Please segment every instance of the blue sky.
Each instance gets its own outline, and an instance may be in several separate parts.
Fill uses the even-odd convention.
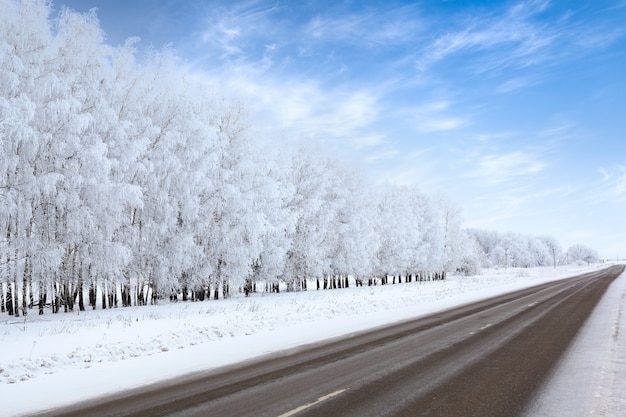
[[[626,257],[626,5],[626,0],[560,1],[537,0],[503,1],[245,1],[61,0],[54,3],[56,10],[65,5],[81,13],[95,7],[109,44],[118,45],[131,35],[141,38],[138,48],[170,44],[191,70],[247,102],[256,126],[268,135],[320,141],[332,155],[360,167],[373,180],[415,185],[428,194],[442,193],[461,207],[467,227],[555,236],[565,248],[579,242],[597,249],[604,258]]]

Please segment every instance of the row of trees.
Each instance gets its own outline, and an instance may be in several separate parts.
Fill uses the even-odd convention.
[[[54,312],[78,307],[146,304],[158,296],[192,295],[197,298],[225,296],[247,283],[250,290],[259,281],[276,288],[279,280],[294,290],[305,288],[307,280],[353,276],[363,279],[393,275],[441,276],[463,260],[466,235],[460,231],[459,212],[443,199],[431,199],[411,188],[374,189],[360,175],[304,144],[293,149],[260,139],[248,125],[244,107],[223,99],[182,67],[170,51],[151,51],[139,61],[131,40],[116,49],[106,44],[94,13],[82,15],[66,10],[55,19],[46,0],[0,0],[0,134],[3,140],[0,163],[0,254],[1,308],[12,314],[26,313],[29,306],[51,305]]]
[[[0,227],[0,308],[10,314],[26,314],[31,306],[51,306],[52,311],[145,304],[159,297],[219,298],[239,289],[254,290],[258,283],[274,290],[281,284],[291,290],[305,289],[309,280],[330,288],[349,282],[387,281],[387,277],[424,279],[443,278],[446,271],[475,272],[482,258],[480,246],[462,229],[460,211],[443,198],[431,198],[412,188],[371,186],[361,175],[307,145],[292,147],[261,139],[248,124],[244,107],[224,99],[183,68],[170,51],[152,51],[138,59],[131,40],[117,49],[106,44],[95,14],[79,14],[66,10],[53,19],[47,0],[0,0]]]
[[[554,266],[575,263],[590,263],[599,261],[598,252],[581,244],[572,245],[564,253],[561,246],[552,236],[537,236],[514,233],[499,233],[494,231],[471,229],[467,231],[474,241],[478,243],[482,257],[481,265],[497,267],[523,267]]]

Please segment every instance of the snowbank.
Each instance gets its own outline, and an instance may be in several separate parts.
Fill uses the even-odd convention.
[[[458,305],[603,267],[598,266],[576,267],[486,270],[482,275],[471,277],[450,276],[446,281],[426,282],[296,293],[254,294],[250,298],[236,297],[225,300],[89,311],[78,313],[39,316],[32,312],[27,317],[14,318],[3,315],[0,324],[0,395],[3,399],[3,413],[16,415],[70,403],[188,373],[228,365],[258,356],[430,313]]]

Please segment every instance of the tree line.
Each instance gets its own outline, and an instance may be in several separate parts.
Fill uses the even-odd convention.
[[[466,231],[480,246],[481,265],[501,268],[514,267],[523,267],[554,266],[570,264],[586,264],[598,262],[600,257],[597,252],[593,249],[581,244],[574,244],[564,251],[558,241],[553,236],[537,236],[510,232],[506,233],[501,233],[493,231],[476,229],[470,229]]]
[[[54,16],[48,0],[0,0],[0,132],[2,151],[0,162],[0,309],[14,315],[25,314],[32,308],[55,311],[149,304],[160,298],[199,300],[226,297],[236,291],[276,291],[282,287],[292,291],[305,290],[311,282],[320,288],[442,278],[449,270],[475,274],[485,254],[475,238],[461,227],[461,211],[443,197],[429,197],[411,187],[372,185],[360,172],[349,169],[308,143],[292,146],[263,138],[250,125],[245,108],[236,101],[227,99],[185,69],[170,50],[150,50],[139,58],[132,38],[119,48],[107,45],[95,13],[80,14],[66,9]]]

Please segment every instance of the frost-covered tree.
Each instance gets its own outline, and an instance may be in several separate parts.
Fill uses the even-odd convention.
[[[379,240],[376,254],[375,275],[381,278],[384,284],[389,276],[393,277],[411,273],[417,273],[425,262],[424,253],[419,251],[422,237],[420,227],[422,223],[422,218],[411,214],[419,212],[419,196],[416,190],[405,187],[388,187],[381,192],[378,199],[376,231]]]
[[[561,256],[561,248],[556,239],[550,236],[538,236],[510,233],[503,234],[492,231],[469,229],[468,233],[475,238],[485,254],[490,260],[491,265],[498,267],[505,267],[510,266],[517,267],[556,266]]]
[[[469,268],[470,260],[473,256],[471,246],[473,242],[469,241],[466,233],[462,228],[461,209],[444,197],[437,198],[437,211],[443,227],[444,248],[445,262],[443,270],[448,271],[456,271],[460,269],[463,262]]]
[[[475,275],[479,274],[482,267],[489,267],[488,259],[482,248],[475,238],[468,233],[464,233],[461,238],[460,246],[462,250],[460,259],[455,271],[467,276]]]
[[[338,191],[331,188],[333,181],[331,167],[331,161],[324,157],[313,145],[303,144],[293,155],[290,167],[290,180],[293,185],[293,194],[287,198],[286,206],[294,220],[294,227],[289,232],[290,247],[286,252],[284,274],[289,287],[299,291],[308,280],[317,279],[319,288],[321,277],[331,272],[330,254],[333,248],[331,239],[333,231],[334,211],[340,197]]]
[[[566,253],[567,263],[591,263],[598,262],[599,258],[598,253],[594,250],[584,245],[580,244],[576,244],[569,247]]]
[[[289,279],[285,274],[286,257],[291,246],[290,236],[293,236],[296,221],[295,212],[290,209],[288,205],[294,193],[294,185],[289,180],[289,167],[290,157],[279,148],[274,148],[276,153],[270,153],[266,147],[264,151],[256,147],[255,154],[269,156],[265,161],[258,161],[259,175],[254,176],[254,182],[251,184],[258,196],[256,208],[260,215],[257,225],[261,230],[262,235],[259,249],[252,260],[252,274],[247,282],[246,291],[256,291],[257,284],[270,283],[276,283],[279,278]],[[251,146],[257,146],[261,144],[253,142]]]
[[[35,223],[36,219],[33,209],[39,206],[33,199],[40,200],[53,194],[58,176],[41,175],[41,161],[36,160],[42,143],[36,127],[39,88],[43,86],[39,80],[48,76],[43,69],[47,60],[52,58],[50,46],[52,36],[47,17],[49,10],[47,5],[42,2],[28,2],[6,1],[1,4],[0,17],[0,134],[2,140],[2,156],[0,160],[1,175],[0,180],[0,224],[2,240],[2,292],[5,306],[10,314],[19,315],[20,310],[26,313],[32,265],[38,250],[51,256],[48,260],[53,268],[58,267],[60,250],[53,237],[48,241],[53,247],[49,248],[36,239]]]
[[[554,237],[548,236],[542,236],[539,238],[547,250],[552,264],[554,268],[556,268],[558,259],[560,259],[562,250],[560,245]]]
[[[336,168],[334,176],[337,185],[331,187],[335,191],[333,196],[334,214],[331,226],[331,233],[329,237],[330,247],[330,272],[334,286],[336,277],[341,288],[349,285],[349,275],[353,275],[358,283],[362,283],[362,279],[371,274],[373,267],[373,260],[377,247],[378,240],[373,227],[374,212],[372,202],[368,193],[364,192],[367,188],[365,181],[356,171],[343,170]]]

